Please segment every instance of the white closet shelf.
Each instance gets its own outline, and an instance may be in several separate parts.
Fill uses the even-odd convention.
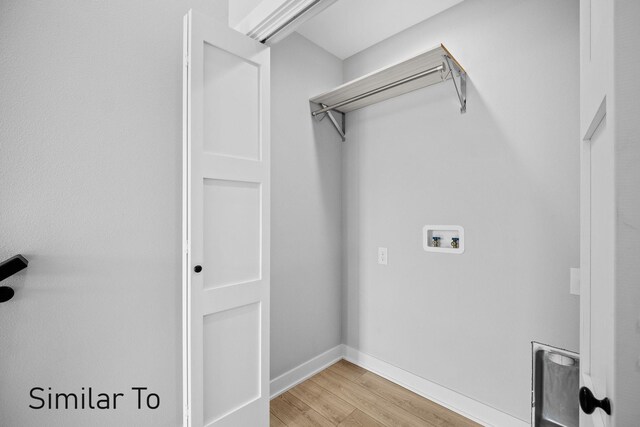
[[[448,80],[452,80],[461,105],[460,112],[466,112],[466,72],[442,43],[437,47],[405,60],[378,70],[344,84],[330,91],[311,98],[310,101],[320,107],[311,113],[314,117],[326,113],[332,123],[344,141],[345,137],[344,128],[344,114],[363,107],[422,88]],[[342,124],[338,123],[332,112],[342,113]],[[459,86],[454,78],[458,76]]]

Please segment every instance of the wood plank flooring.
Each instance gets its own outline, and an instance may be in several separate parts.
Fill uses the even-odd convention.
[[[346,361],[342,360],[272,400],[271,405],[271,427],[310,427],[394,427],[398,426],[469,427],[480,425],[458,414],[362,368]]]

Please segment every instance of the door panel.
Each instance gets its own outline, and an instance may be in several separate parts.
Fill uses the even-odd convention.
[[[204,115],[215,120],[205,120],[204,125],[204,147],[205,151],[215,154],[260,160],[260,66],[245,59],[205,42],[204,47]],[[238,126],[240,117],[242,125]]]
[[[607,94],[608,81],[611,76],[612,50],[612,17],[610,0],[581,0],[580,5],[580,57],[581,105],[581,135],[585,135],[592,118],[595,116],[601,101]]]
[[[204,353],[204,421],[206,425],[256,400],[260,395],[260,303],[256,303],[211,314],[204,317],[203,335],[204,343],[203,347]]]
[[[592,319],[591,325],[590,374],[595,388],[594,392],[603,392],[603,396],[607,395],[607,380],[609,376],[609,367],[613,362],[612,358],[613,340],[613,294],[614,272],[614,238],[615,234],[614,219],[614,202],[613,145],[608,131],[605,117],[591,140],[591,237],[590,241],[591,253],[591,296],[590,307]]]
[[[217,287],[242,283],[260,279],[260,262],[261,188],[259,183],[228,180],[219,180],[205,179],[204,188],[204,245],[203,262],[208,268],[203,271],[205,289],[212,289]]]
[[[269,380],[269,162],[269,49],[220,23],[191,11],[185,18],[185,228],[184,297],[185,305],[185,400],[186,424],[192,426],[268,426]]]
[[[589,246],[588,259],[583,271],[587,276],[584,283],[585,293],[581,293],[581,310],[588,310],[588,323],[581,326],[581,351],[583,355],[581,366],[583,382],[599,399],[613,394],[613,369],[614,327],[613,323],[614,293],[614,263],[615,209],[614,153],[611,133],[605,116],[598,125],[590,140],[586,141],[584,149],[588,151],[589,164],[582,163],[588,177],[588,193],[589,224],[586,239],[582,244]],[[599,409],[591,415],[581,414],[581,426],[610,426],[610,418]]]

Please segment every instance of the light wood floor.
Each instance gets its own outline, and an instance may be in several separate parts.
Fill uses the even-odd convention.
[[[466,427],[479,425],[454,412],[447,409],[375,374],[344,360],[343,359],[271,401],[271,427],[337,426],[346,427],[364,426],[368,427],[389,426],[419,426],[448,427],[455,426]]]

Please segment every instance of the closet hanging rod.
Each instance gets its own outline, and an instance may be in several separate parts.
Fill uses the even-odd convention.
[[[442,72],[445,68],[444,64],[439,65],[434,67],[385,85],[352,97],[332,105],[327,106],[312,112],[312,117],[338,108],[387,90],[432,74],[438,72]]]

